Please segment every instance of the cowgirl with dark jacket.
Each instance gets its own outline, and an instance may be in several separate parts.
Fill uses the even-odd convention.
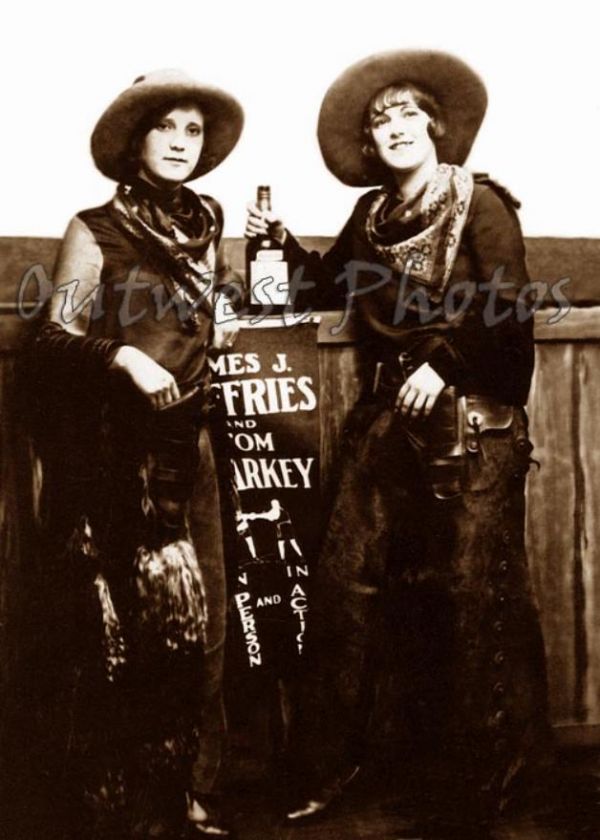
[[[56,265],[49,316],[36,341],[39,384],[50,392],[45,405],[57,424],[44,464],[49,545],[64,585],[56,588],[72,621],[64,632],[78,675],[73,712],[77,778],[90,811],[88,823],[75,827],[76,836],[172,836],[186,812],[190,836],[230,836],[211,800],[224,730],[221,690],[226,607],[220,511],[214,459],[207,426],[210,348],[228,346],[236,335],[231,306],[240,301],[241,286],[228,261],[222,240],[223,214],[218,202],[183,186],[224,161],[237,142],[243,126],[243,111],[229,93],[198,83],[178,71],[160,71],[141,77],[106,109],[92,134],[92,155],[101,172],[119,184],[108,204],[78,213],[69,224]]]
[[[448,760],[444,785],[447,807],[485,819],[506,802],[516,777],[535,758],[546,733],[546,688],[543,644],[524,550],[524,486],[530,452],[525,411],[533,364],[532,318],[527,308],[525,250],[512,196],[486,177],[472,175],[463,165],[484,116],[487,100],[482,81],[463,61],[439,52],[401,51],[370,57],[347,70],[328,90],[320,110],[318,137],[327,167],[346,185],[378,187],[361,196],[338,238],[327,254],[307,253],[276,216],[250,207],[246,235],[270,234],[282,240],[290,269],[302,280],[296,306],[353,308],[371,373],[369,391],[357,405],[349,423],[337,492],[320,555],[307,653],[306,695],[299,713],[297,748],[304,753],[307,784],[287,819],[296,824],[321,814],[363,760],[363,744],[382,647],[392,646],[394,660],[404,666],[403,700],[412,726],[430,734],[436,754]],[[389,635],[381,638],[382,619]]]

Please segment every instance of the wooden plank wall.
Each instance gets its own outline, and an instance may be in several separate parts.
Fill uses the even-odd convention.
[[[536,367],[528,406],[535,457],[540,461],[540,470],[531,470],[528,482],[527,534],[531,568],[539,601],[548,656],[552,714],[555,721],[564,724],[600,722],[600,436],[598,430],[600,411],[600,306],[584,310],[573,309],[564,320],[553,326],[548,325],[539,312],[536,333]]]
[[[534,454],[541,467],[530,472],[528,484],[527,540],[534,583],[539,602],[548,657],[552,716],[556,725],[570,727],[575,741],[590,734],[600,744],[600,460],[600,439],[596,424],[600,414],[600,305],[600,273],[600,240],[529,240],[533,278],[552,280],[569,275],[574,278],[568,296],[576,305],[566,317],[552,326],[544,310],[536,315],[536,367],[529,405]],[[35,560],[33,544],[35,502],[39,479],[19,404],[20,387],[18,354],[28,327],[15,313],[16,286],[27,268],[38,264],[50,275],[58,244],[56,240],[0,239],[0,690],[9,683],[12,664],[19,655],[19,628],[27,613],[27,570]],[[362,384],[359,357],[347,334],[331,343],[324,328],[320,333],[320,364],[323,387],[321,407],[323,462],[326,480],[335,461],[341,428]],[[231,241],[234,266],[243,264],[243,240]],[[330,240],[314,238],[306,243],[323,248]]]
[[[21,385],[24,374],[16,350],[21,345],[26,329],[16,316],[0,317],[0,723],[4,720],[3,713],[5,706],[10,700],[10,691],[5,690],[12,685],[13,668],[23,654],[20,643],[23,628],[35,621],[34,606],[28,602],[32,568],[37,563],[35,531],[36,504],[41,484],[39,464],[34,457],[33,448],[23,417],[26,408],[23,403]]]

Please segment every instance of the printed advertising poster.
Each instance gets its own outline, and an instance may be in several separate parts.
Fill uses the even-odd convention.
[[[220,392],[226,420],[230,451],[236,531],[236,589],[234,596],[245,659],[250,669],[285,672],[302,651],[308,608],[308,588],[317,545],[320,503],[319,484],[319,384],[316,333],[318,324],[306,323],[287,328],[274,319],[264,326],[242,328],[233,352],[220,355],[212,364],[216,386]]]

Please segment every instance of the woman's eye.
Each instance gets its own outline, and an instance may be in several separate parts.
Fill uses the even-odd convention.
[[[156,129],[160,131],[165,131],[169,129],[171,124],[166,121],[161,121],[163,122],[159,122],[156,126]]]
[[[195,126],[189,126],[188,129],[188,133],[192,136],[200,136],[202,132],[202,130],[200,126],[199,126],[193,125]]]
[[[372,128],[377,128],[386,123],[389,122],[389,118],[384,115],[379,115],[381,116],[374,117],[371,123]]]

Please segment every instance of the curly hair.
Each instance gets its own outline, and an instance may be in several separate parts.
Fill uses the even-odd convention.
[[[370,158],[376,157],[377,153],[373,143],[371,129],[374,118],[384,113],[387,109],[404,101],[407,93],[411,95],[416,105],[430,116],[428,131],[430,136],[434,142],[445,134],[445,125],[440,105],[431,94],[409,82],[401,82],[381,89],[371,99],[365,111],[363,126],[363,144],[361,150],[364,156]]]

